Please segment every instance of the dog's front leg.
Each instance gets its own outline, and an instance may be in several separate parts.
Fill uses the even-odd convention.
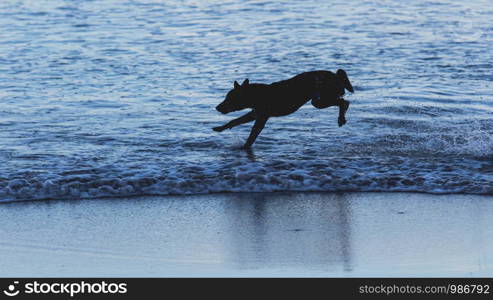
[[[222,126],[214,127],[213,130],[219,132],[220,132],[226,129],[230,129],[236,126],[253,121],[254,119],[255,121],[255,115],[253,111],[233,120]]]
[[[268,116],[264,115],[259,115],[257,114],[255,118],[255,122],[253,127],[252,128],[249,136],[246,142],[242,148],[242,149],[246,149],[250,148],[264,127],[268,119]]]
[[[339,112],[338,123],[339,127],[344,126],[342,125],[346,124],[346,120],[345,115],[349,107],[350,103],[350,102],[341,98],[339,104]]]

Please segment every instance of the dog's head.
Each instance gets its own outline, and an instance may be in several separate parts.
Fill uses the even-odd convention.
[[[234,81],[234,88],[228,92],[224,101],[219,104],[216,108],[216,110],[224,114],[226,114],[235,111],[241,110],[247,108],[248,99],[246,95],[246,89],[249,85],[249,80],[245,79],[241,85],[236,81]]]
[[[344,70],[340,69],[338,69],[336,73],[336,76],[339,81],[343,87],[347,90],[352,93],[354,93],[354,90],[348,78],[347,74]]]

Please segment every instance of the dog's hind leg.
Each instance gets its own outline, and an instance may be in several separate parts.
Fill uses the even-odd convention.
[[[332,106],[338,106],[339,104],[338,97],[329,91],[328,92],[325,88],[319,92],[314,94],[311,101],[312,106],[313,106],[318,109],[323,109]]]
[[[241,148],[246,149],[250,148],[252,144],[253,144],[260,133],[263,129],[268,119],[268,117],[263,115],[256,115],[256,120],[253,127],[252,128],[249,136],[245,144],[245,145]]]
[[[344,126],[342,125],[346,124],[346,120],[345,115],[349,107],[350,103],[350,102],[341,98],[340,100],[339,107],[339,112],[338,123],[339,127]]]
[[[323,109],[328,107],[338,105],[332,101],[322,100],[324,99],[318,98],[313,98],[311,102],[311,103],[315,108],[319,109]]]
[[[252,111],[238,118],[234,119],[226,124],[222,126],[214,127],[213,130],[219,132],[220,132],[226,129],[230,129],[236,126],[256,120],[255,119],[255,115]]]

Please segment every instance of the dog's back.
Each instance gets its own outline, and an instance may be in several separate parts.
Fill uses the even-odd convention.
[[[315,71],[305,72],[286,80],[275,82],[270,85],[276,95],[284,96],[287,98],[302,98],[307,101],[319,94],[323,91],[331,94],[335,97],[344,95],[344,87],[336,82],[338,82],[335,74],[332,71],[319,70]]]
[[[268,108],[270,116],[283,116],[292,113],[298,109],[308,101],[312,99],[318,100],[322,94],[325,102],[333,102],[333,105],[337,105],[337,99],[344,94],[344,87],[339,84],[336,76],[333,72],[321,70],[315,71],[305,72],[297,75],[289,79],[276,82],[268,85],[269,91],[269,100],[263,103],[268,103]]]

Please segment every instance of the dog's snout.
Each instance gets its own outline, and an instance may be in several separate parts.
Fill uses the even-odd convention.
[[[217,105],[215,109],[219,112],[223,114],[227,113],[226,112],[223,106],[220,105],[222,104],[218,105]]]

